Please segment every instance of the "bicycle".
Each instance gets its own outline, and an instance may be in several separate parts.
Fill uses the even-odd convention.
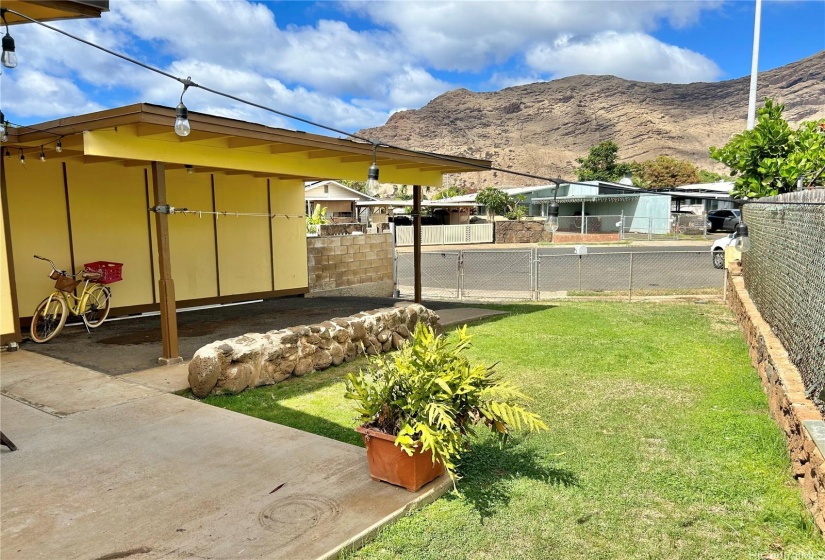
[[[33,315],[30,330],[31,339],[37,343],[44,343],[51,340],[60,333],[67,321],[68,313],[81,317],[87,330],[96,328],[102,324],[109,315],[111,303],[111,289],[106,284],[120,280],[121,263],[108,263],[103,261],[86,264],[82,270],[72,275],[58,269],[50,259],[34,254],[34,258],[49,262],[53,269],[48,278],[55,280],[55,290],[37,306]],[[83,285],[78,296],[74,293],[82,281]]]

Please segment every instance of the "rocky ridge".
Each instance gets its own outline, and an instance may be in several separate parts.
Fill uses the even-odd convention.
[[[644,161],[664,154],[693,162],[701,168],[724,172],[726,168],[708,157],[708,147],[724,145],[732,135],[743,130],[746,125],[750,77],[713,83],[663,84],[630,81],[615,77],[579,75],[556,80],[511,87],[496,92],[476,93],[461,88],[439,96],[420,109],[394,113],[385,125],[360,131],[360,135],[403,147],[454,155],[490,159],[495,166],[548,177],[575,178],[576,158],[586,155],[590,147],[606,140],[612,140],[620,146],[619,155],[623,161]],[[825,51],[805,59],[758,75],[758,100],[770,97],[786,105],[785,118],[794,126],[801,121],[825,118]],[[448,176],[444,184],[473,188],[536,184],[535,180],[492,171]]]

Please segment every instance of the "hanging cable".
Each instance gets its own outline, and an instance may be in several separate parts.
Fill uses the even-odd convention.
[[[495,171],[507,174],[549,182],[559,186],[563,184],[575,184],[579,182],[541,176],[494,166],[488,166],[461,159],[457,157],[404,147],[377,141],[349,132],[325,125],[263,105],[193,82],[190,77],[181,78],[135,59],[91,42],[13,10],[3,8],[3,13],[9,12],[29,21],[143,68],[181,83],[184,87],[176,113],[176,133],[178,129],[178,116],[184,116],[181,120],[188,124],[188,110],[182,102],[183,95],[189,87],[195,87],[216,95],[293,120],[371,144],[374,150],[379,145],[412,154],[425,156],[470,167],[474,167],[481,171]],[[671,195],[652,191],[644,191],[611,185],[616,190],[633,193],[659,194],[665,196]],[[794,203],[802,205],[820,205],[824,203]],[[727,201],[742,202],[736,199],[728,199]],[[179,115],[178,109],[183,109]],[[181,127],[185,128],[182,122]]]

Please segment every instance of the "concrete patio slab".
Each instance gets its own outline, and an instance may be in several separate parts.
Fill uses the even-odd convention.
[[[66,558],[96,560],[102,558],[230,558],[307,559],[336,557],[341,549],[359,542],[409,509],[435,499],[452,486],[444,476],[416,494],[369,479],[364,449],[221,409],[23,351],[0,355],[0,376],[4,396],[0,397],[0,421],[4,432],[18,447],[18,452],[0,448],[0,518],[3,559]],[[60,418],[43,411],[47,408],[70,413]],[[112,400],[106,406],[93,396],[104,395]],[[56,391],[37,390],[37,385],[53,385]],[[75,401],[75,392],[86,396],[86,400]],[[23,404],[27,397],[41,408]]]

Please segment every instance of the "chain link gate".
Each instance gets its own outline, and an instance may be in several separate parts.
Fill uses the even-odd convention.
[[[422,252],[422,291],[426,298],[465,300],[540,300],[571,296],[611,295],[632,300],[633,296],[673,295],[704,293],[721,293],[725,271],[713,268],[712,255],[709,251],[655,251],[549,254],[534,248],[525,250],[487,251]],[[413,297],[413,253],[399,253],[396,262],[396,281],[400,297]]]

